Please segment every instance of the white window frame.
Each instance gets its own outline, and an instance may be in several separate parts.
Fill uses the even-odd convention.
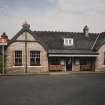
[[[40,66],[40,51],[30,50],[30,66]],[[33,64],[31,59],[34,59],[34,63]],[[39,62],[37,62],[37,59],[39,59]]]
[[[22,50],[15,50],[14,61],[14,65],[17,66],[23,66],[22,63]]]
[[[73,38],[64,38],[64,45],[67,46],[73,46]]]

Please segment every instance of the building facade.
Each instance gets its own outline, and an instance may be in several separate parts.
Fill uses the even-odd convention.
[[[77,71],[105,71],[105,33],[89,33],[89,30],[87,26],[84,27],[83,32],[78,33],[72,32],[63,32],[35,31],[31,31],[30,29],[30,25],[26,23],[22,25],[22,29],[9,41],[5,52],[6,52],[6,73],[32,73],[51,72],[58,72]]]

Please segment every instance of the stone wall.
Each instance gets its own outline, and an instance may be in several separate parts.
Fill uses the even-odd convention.
[[[105,71],[104,58],[105,47],[105,43],[98,51],[99,54],[96,59],[96,71]]]
[[[44,72],[48,72],[48,60],[47,53],[43,47],[44,46],[42,46],[37,42],[27,42],[27,72],[29,73]],[[26,66],[25,57],[25,42],[15,42],[10,45],[9,46],[7,49],[6,54],[7,58],[6,56],[7,63],[6,67],[7,69],[7,73],[24,73],[25,71],[25,64]],[[30,50],[33,50],[40,51],[40,64],[42,65],[38,66],[30,66]],[[23,65],[19,67],[20,66],[15,66],[14,63],[14,54],[15,50],[21,50],[22,52],[22,61]]]

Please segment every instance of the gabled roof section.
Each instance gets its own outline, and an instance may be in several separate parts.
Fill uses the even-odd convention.
[[[31,34],[35,40],[36,41],[42,45],[45,49],[46,50],[47,49],[46,45],[42,42],[40,42],[42,41],[38,39],[36,34],[32,31],[30,29],[30,25],[26,23],[22,25],[23,28],[9,41],[8,46],[12,43],[14,42],[18,42],[17,41],[16,39],[25,32],[27,32]],[[18,40],[20,42],[26,41],[24,40]]]
[[[29,26],[26,26],[26,24],[24,24],[21,30],[9,41],[8,46],[12,43],[15,42],[18,37],[25,32],[27,32],[31,34],[33,37],[33,32],[31,31]],[[34,38],[36,37],[35,35]],[[28,25],[28,24],[27,23],[27,25]]]
[[[101,32],[103,33],[100,33],[98,38],[94,47],[94,50],[98,50],[104,43],[105,45],[105,32]]]
[[[22,28],[10,41],[9,44],[15,41],[16,41],[16,40],[22,33],[27,32],[28,32],[32,35],[33,35],[32,31],[30,29],[26,29]]]

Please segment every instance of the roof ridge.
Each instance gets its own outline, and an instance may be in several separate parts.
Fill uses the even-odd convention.
[[[66,33],[70,34],[68,33],[75,34],[83,34],[83,32],[75,32],[63,31],[51,30],[53,31],[48,30],[50,31],[45,30],[41,30],[43,31],[39,30],[38,31],[36,30],[32,32],[41,32],[54,33]],[[88,34],[92,34],[97,35],[102,33],[95,33],[91,32]]]

